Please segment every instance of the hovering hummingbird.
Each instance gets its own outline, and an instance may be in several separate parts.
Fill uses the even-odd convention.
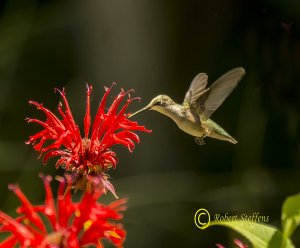
[[[189,88],[185,95],[185,97],[182,105],[175,103],[168,95],[159,95],[151,100],[151,102],[145,107],[131,115],[130,117],[148,109],[157,111],[171,118],[178,126],[183,131],[195,137],[195,142],[200,145],[206,144],[203,139],[209,137],[230,142],[236,145],[237,141],[232,137],[222,128],[216,123],[209,118],[214,112],[223,102],[233,90],[244,75],[246,71],[241,67],[230,70],[214,82],[211,86],[207,87],[208,77],[206,73],[200,73],[193,79]]]

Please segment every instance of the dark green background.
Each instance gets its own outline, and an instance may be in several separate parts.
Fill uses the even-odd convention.
[[[128,236],[124,247],[215,247],[216,242],[232,247],[232,240],[239,235],[221,227],[211,227],[203,232],[194,226],[193,217],[196,210],[203,207],[214,213],[250,214],[257,212],[270,217],[270,223],[280,228],[281,205],[286,197],[299,192],[300,182],[300,141],[299,137],[300,81],[300,5],[298,0],[275,1],[206,0],[202,1],[107,0],[65,1],[1,1],[0,16],[0,193],[0,209],[12,214],[18,202],[12,193],[7,191],[7,183],[18,182],[32,201],[38,203],[42,202],[44,193],[38,172],[54,174],[63,172],[54,169],[55,159],[44,167],[30,146],[23,144],[29,135],[40,130],[38,126],[25,124],[24,117],[43,117],[40,113],[28,105],[28,99],[37,100],[52,109],[56,108],[59,96],[54,94],[53,88],[65,86],[74,116],[81,127],[85,108],[85,81],[93,84],[92,107],[94,112],[104,91],[103,86],[110,86],[113,81],[118,82],[113,94],[118,94],[119,87],[136,90],[135,96],[142,96],[142,103],[135,102],[129,107],[132,112],[144,106],[153,97],[162,93],[169,94],[176,102],[181,102],[192,78],[199,72],[208,72],[210,83],[232,67],[243,66],[248,73],[233,93],[212,117],[218,123],[240,142],[236,145],[207,138],[205,146],[197,146],[192,137],[180,131],[171,120],[155,112],[146,112],[134,118],[154,131],[150,135],[140,134],[141,142],[131,155],[124,147],[116,147],[119,157],[119,163],[116,170],[111,172],[112,180],[119,195],[130,199],[124,221]],[[296,246],[300,246],[300,230],[292,237]],[[113,200],[110,195],[104,200]]]

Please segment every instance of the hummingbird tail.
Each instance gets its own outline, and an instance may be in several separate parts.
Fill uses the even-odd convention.
[[[215,129],[214,132],[211,133],[207,136],[221,140],[227,141],[233,144],[237,144],[238,142],[224,130],[222,129]]]
[[[237,144],[238,142],[232,137],[230,136],[226,138],[229,138],[225,140],[227,140],[227,141],[233,144]]]

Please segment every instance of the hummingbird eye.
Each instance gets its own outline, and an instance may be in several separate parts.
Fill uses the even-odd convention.
[[[162,105],[162,101],[159,101],[155,102],[154,106],[161,106]]]
[[[165,102],[161,100],[161,101],[158,102],[159,107],[160,106],[164,106],[165,104]]]

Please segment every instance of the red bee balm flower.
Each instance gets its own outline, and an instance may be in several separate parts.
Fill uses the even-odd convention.
[[[119,220],[123,217],[119,212],[126,210],[126,200],[122,199],[114,202],[108,205],[101,204],[97,201],[104,191],[98,187],[94,187],[95,190],[88,190],[84,192],[80,201],[76,202],[72,202],[71,192],[68,188],[72,183],[70,176],[64,177],[58,177],[59,185],[56,205],[53,198],[53,194],[50,185],[52,178],[49,176],[42,176],[45,189],[45,201],[44,205],[32,205],[17,185],[9,185],[9,189],[13,191],[22,203],[17,211],[20,216],[15,219],[0,211],[0,232],[8,232],[12,234],[0,243],[0,248],[9,248],[17,245],[21,247],[56,248],[62,247],[65,248],[78,248],[93,245],[99,248],[103,248],[102,240],[106,239],[110,241],[117,247],[121,248],[125,238],[126,232],[121,225],[110,222],[109,219],[115,220]],[[41,216],[48,217],[46,222]]]
[[[91,123],[90,108],[90,98],[92,86],[87,85],[86,113],[84,119],[84,138],[82,138],[78,127],[73,118],[64,90],[62,91],[55,89],[62,97],[63,103],[59,102],[58,111],[61,118],[58,117],[44,106],[34,101],[28,102],[34,105],[39,109],[43,111],[46,116],[46,121],[42,121],[37,119],[27,118],[27,122],[34,122],[40,124],[44,129],[36,134],[31,136],[26,143],[32,144],[35,150],[41,152],[41,156],[44,155],[43,159],[43,163],[47,163],[50,158],[58,156],[60,157],[56,163],[56,167],[63,166],[69,171],[74,171],[84,174],[96,174],[103,171],[107,171],[111,167],[115,168],[118,160],[115,153],[110,149],[113,145],[120,144],[126,146],[131,153],[135,147],[134,142],[138,143],[140,140],[137,134],[131,131],[135,131],[152,132],[144,127],[135,122],[128,120],[129,114],[124,114],[128,106],[133,100],[140,98],[130,98],[130,91],[126,92],[123,89],[114,100],[110,107],[105,112],[106,106],[107,98],[112,88],[105,88],[105,93],[100,103],[90,132]],[[127,96],[128,98],[124,105],[119,110],[122,100]],[[49,140],[50,144],[45,144]]]
[[[241,241],[237,239],[234,239],[234,244],[235,244],[237,248],[248,248],[248,246],[246,245]],[[220,244],[216,244],[217,247],[220,248],[226,248],[224,246]]]

